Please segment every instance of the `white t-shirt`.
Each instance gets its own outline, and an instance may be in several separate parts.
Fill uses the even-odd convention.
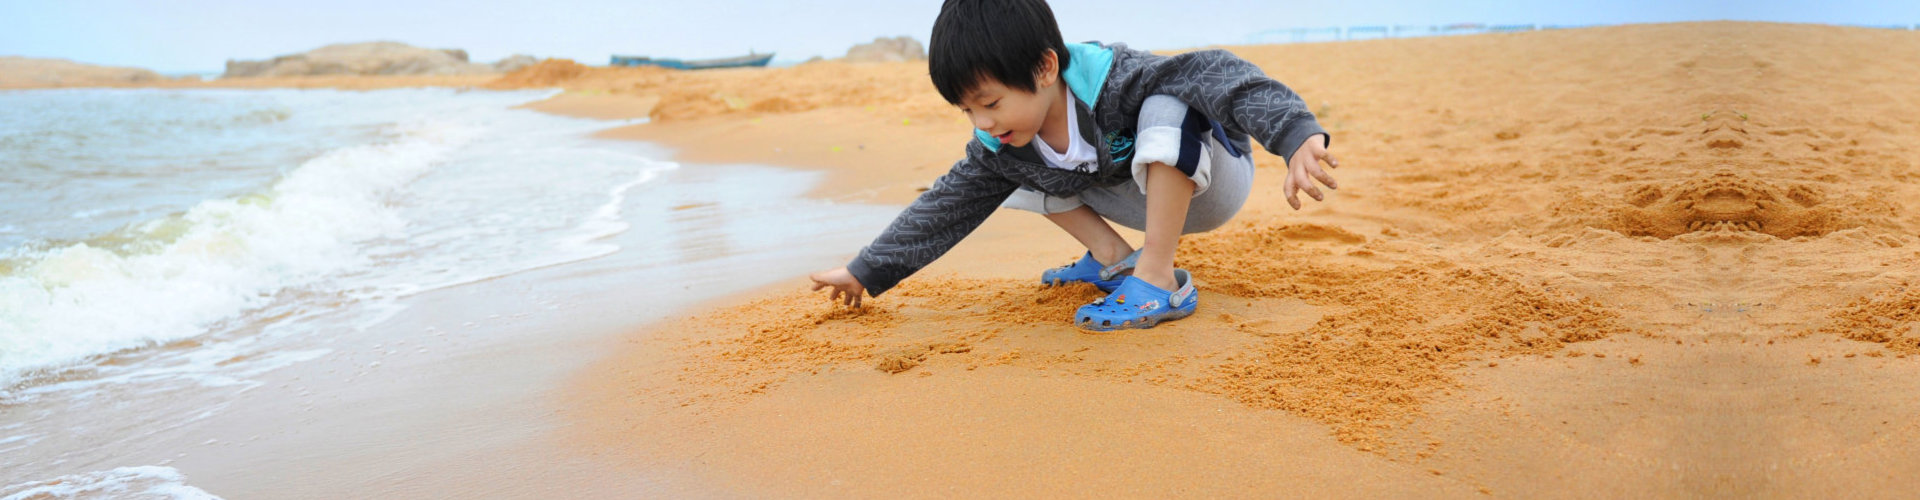
[[[1067,112],[1068,118],[1067,124],[1069,140],[1069,144],[1065,153],[1057,152],[1036,134],[1034,141],[1048,167],[1066,170],[1089,172],[1097,171],[1097,155],[1092,145],[1082,138],[1077,121],[1077,110],[1071,107],[1075,105],[1073,100],[1074,96],[1069,93],[1065,97],[1065,103],[1070,107]]]

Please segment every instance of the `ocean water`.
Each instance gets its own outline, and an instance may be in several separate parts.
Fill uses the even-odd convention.
[[[0,499],[72,499],[95,498],[168,500],[217,500],[219,497],[185,483],[185,477],[173,468],[155,466],[118,467],[111,470],[69,475],[47,480],[22,483],[0,487]]]
[[[619,210],[628,191],[676,167],[640,145],[590,139],[586,134],[613,124],[557,117],[513,108],[553,92],[464,92],[447,88],[356,92],[321,90],[88,90],[0,91],[0,405],[53,394],[81,394],[98,385],[174,377],[205,385],[244,384],[245,374],[323,355],[325,346],[252,352],[245,345],[275,337],[320,335],[301,327],[304,318],[353,309],[375,325],[399,298],[426,291],[609,254],[619,248],[605,239],[629,229]],[[172,362],[139,362],[142,353],[181,342],[200,346],[176,351]]]
[[[630,123],[569,119],[514,108],[554,93],[421,89],[350,92],[327,90],[94,90],[0,91],[0,498],[392,497],[425,491],[468,491],[453,477],[555,477],[573,457],[564,449],[527,444],[558,424],[543,406],[550,388],[596,357],[612,336],[702,302],[835,264],[898,212],[893,208],[806,197],[822,173],[751,165],[677,166],[652,144],[592,139],[592,132]],[[508,452],[542,454],[530,460],[556,469],[532,473],[523,462],[466,459]],[[552,487],[533,478],[515,479],[530,492]],[[396,481],[395,470],[433,471]]]

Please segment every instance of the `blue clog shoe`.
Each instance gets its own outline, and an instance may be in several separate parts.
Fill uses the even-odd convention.
[[[1139,329],[1150,328],[1160,323],[1180,319],[1191,315],[1197,308],[1197,293],[1188,271],[1176,269],[1174,273],[1178,286],[1176,290],[1167,291],[1132,276],[1127,276],[1120,285],[1106,297],[1079,308],[1075,315],[1075,325],[1083,329],[1104,332],[1124,329]]]
[[[1123,260],[1110,266],[1103,266],[1088,253],[1074,263],[1044,271],[1041,278],[1042,283],[1051,286],[1059,286],[1071,282],[1090,282],[1104,292],[1110,292],[1122,283],[1122,274],[1134,268],[1141,252],[1137,250]]]

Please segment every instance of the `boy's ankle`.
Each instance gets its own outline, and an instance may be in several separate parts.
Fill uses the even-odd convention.
[[[1134,249],[1124,243],[1118,246],[1097,250],[1089,250],[1095,260],[1103,266],[1110,266],[1125,259],[1133,253]]]

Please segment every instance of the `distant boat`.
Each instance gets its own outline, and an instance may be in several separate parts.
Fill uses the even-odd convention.
[[[613,55],[610,64],[614,66],[657,66],[675,69],[689,70],[740,67],[765,67],[775,55],[773,53],[763,54],[750,53],[750,55],[724,58],[693,60],[665,59],[655,59],[643,56],[631,56]]]

